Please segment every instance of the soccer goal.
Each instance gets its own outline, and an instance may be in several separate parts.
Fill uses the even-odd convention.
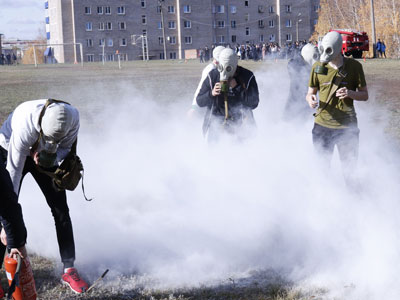
[[[38,54],[43,55],[43,59],[46,61],[47,59],[56,60],[57,56],[62,63],[68,60],[65,53],[66,51],[65,46],[72,46],[72,52],[70,56],[75,64],[78,64],[78,51],[79,53],[81,66],[83,67],[83,50],[82,43],[57,43],[55,44],[32,44],[33,51],[33,55],[35,67],[39,66],[38,65]],[[46,47],[44,51],[43,52],[43,47]]]

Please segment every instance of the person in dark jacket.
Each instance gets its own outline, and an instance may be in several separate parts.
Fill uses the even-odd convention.
[[[217,140],[220,135],[224,133],[234,134],[241,138],[242,133],[247,134],[244,129],[253,128],[255,125],[252,110],[256,108],[259,102],[259,93],[257,83],[254,75],[250,70],[237,66],[238,58],[234,50],[227,48],[220,53],[220,59],[218,68],[211,71],[204,82],[196,99],[197,103],[200,107],[207,107],[208,110],[205,116],[203,127],[203,132],[209,141]]]
[[[25,248],[27,233],[23,219],[21,207],[18,203],[17,195],[15,194],[9,174],[5,167],[5,162],[0,154],[0,219],[3,227],[1,237],[2,242],[10,249],[9,256],[16,258],[17,254],[24,258],[28,255]],[[0,298],[4,298],[4,292],[0,285]]]

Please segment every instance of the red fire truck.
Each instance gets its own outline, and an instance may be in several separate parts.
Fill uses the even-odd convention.
[[[347,56],[351,55],[355,58],[362,58],[362,51],[369,51],[369,41],[368,36],[366,32],[358,32],[354,30],[346,29],[332,29],[329,31],[335,31],[341,34],[343,39],[342,49],[342,53]]]

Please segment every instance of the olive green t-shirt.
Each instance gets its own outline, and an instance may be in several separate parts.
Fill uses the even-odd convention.
[[[317,74],[314,71],[316,66],[322,63],[318,62],[313,65],[309,82],[309,87],[318,89],[320,102],[315,119],[315,123],[325,127],[337,129],[342,128],[357,127],[357,119],[353,101],[355,100],[348,98],[340,99],[334,95],[331,101],[326,105],[330,91],[332,87],[332,83],[339,70],[332,68],[329,64],[325,65],[328,69],[327,75]],[[344,58],[344,71],[347,73],[340,83],[339,88],[347,87],[347,89],[356,91],[360,87],[365,87],[366,85],[365,77],[361,63],[351,58]]]

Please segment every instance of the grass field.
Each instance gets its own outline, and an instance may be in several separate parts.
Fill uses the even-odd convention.
[[[189,108],[192,95],[197,85],[201,71],[206,66],[195,61],[182,62],[174,61],[151,61],[149,62],[125,62],[119,70],[117,64],[109,63],[104,66],[98,63],[86,64],[83,68],[79,65],[41,65],[37,68],[21,65],[20,66],[0,66],[0,123],[20,103],[27,100],[45,98],[49,97],[73,102],[80,110],[83,117],[93,115],[93,111],[100,109],[111,102],[118,104],[118,99],[126,97],[132,88],[145,91],[148,96],[168,104],[187,99]],[[102,286],[83,296],[76,296],[60,286],[58,274],[55,270],[55,263],[35,254],[32,258],[35,279],[40,299],[103,299],[107,300],[140,299],[241,299],[273,300],[315,299],[324,294],[323,290],[302,291],[283,279],[267,272],[256,274],[250,283],[228,281],[215,287],[206,287],[182,290],[149,291],[138,286],[131,289]],[[387,133],[400,139],[400,60],[369,60],[362,62],[372,100],[390,110],[390,121],[387,127]],[[273,70],[278,66],[283,69],[287,61],[268,61],[264,63],[258,62],[240,62],[241,65],[257,72],[264,70]],[[260,94],[261,101],[268,96]],[[3,285],[6,277],[2,273]],[[95,92],[101,90],[101,95]]]

